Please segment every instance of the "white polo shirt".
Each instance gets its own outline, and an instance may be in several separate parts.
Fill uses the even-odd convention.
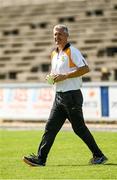
[[[64,50],[63,50],[58,53],[57,51],[53,51],[52,54],[52,67],[51,72],[55,74],[63,74],[71,72],[75,70],[80,67],[87,65],[88,65],[86,61],[78,49],[77,49],[71,45],[69,47]],[[64,92],[72,90],[77,90],[81,88],[82,84],[82,77],[73,77],[75,78],[71,78],[55,83],[55,85],[54,83],[56,92]]]

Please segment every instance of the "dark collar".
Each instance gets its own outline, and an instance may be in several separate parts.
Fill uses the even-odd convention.
[[[66,49],[70,47],[70,43],[67,43],[63,49],[64,52]],[[58,48],[56,48],[57,53],[58,52]]]

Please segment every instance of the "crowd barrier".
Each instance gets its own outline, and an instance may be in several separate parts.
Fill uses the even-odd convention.
[[[46,121],[48,118],[54,98],[55,93],[53,87],[47,84],[30,84],[23,83],[19,84],[0,84],[0,119],[7,120],[33,120],[37,121],[42,120]],[[93,83],[84,83],[82,88],[81,89],[83,94],[84,100],[83,107],[84,117],[86,121],[117,121],[117,83],[105,83],[107,82],[100,83],[97,82]]]

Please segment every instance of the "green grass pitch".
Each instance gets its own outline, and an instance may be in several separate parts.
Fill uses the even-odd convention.
[[[60,131],[56,138],[48,157],[47,165],[44,167],[31,167],[25,164],[22,160],[23,156],[33,152],[36,153],[43,131],[36,131],[32,130],[24,131],[15,131],[1,130],[0,133],[0,179],[41,179],[39,180],[46,179],[71,179],[69,180],[76,179],[117,179],[117,132],[92,132],[98,144],[104,152],[109,159],[109,161],[104,165],[88,165],[88,160],[92,157],[90,152],[85,144],[71,131]]]

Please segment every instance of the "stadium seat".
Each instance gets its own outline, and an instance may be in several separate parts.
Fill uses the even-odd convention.
[[[45,82],[45,76],[49,73],[50,69],[50,53],[54,46],[52,34],[52,30],[54,25],[59,23],[63,23],[67,25],[70,31],[70,35],[69,40],[80,50],[87,60],[89,64],[91,71],[86,77],[82,77],[84,81],[102,81],[102,67],[107,67],[109,76],[108,80],[117,80],[117,31],[116,33],[117,25],[116,21],[117,19],[117,4],[115,0],[105,0],[93,1],[89,0],[73,1],[68,0],[66,5],[66,0],[58,1],[55,3],[51,0],[41,2],[40,0],[33,3],[32,1],[15,1],[14,4],[7,3],[8,0],[5,1],[5,5],[2,0],[0,0],[1,4],[0,11],[0,81],[3,82],[37,82]]]

